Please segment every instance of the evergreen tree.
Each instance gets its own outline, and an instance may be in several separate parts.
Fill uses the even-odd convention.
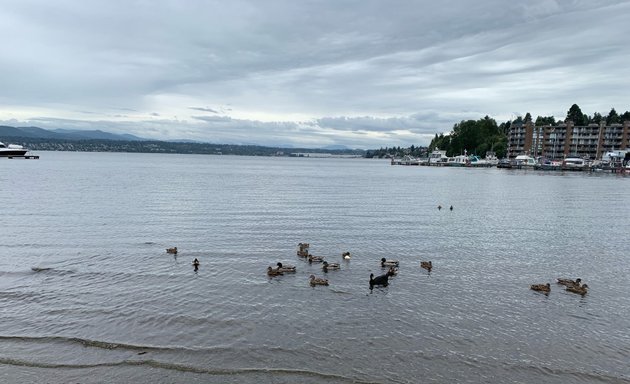
[[[549,125],[553,126],[557,124],[555,120],[554,116],[546,116],[548,117],[542,116],[537,116],[535,123],[536,126],[542,126]]]
[[[582,112],[580,108],[577,104],[573,104],[567,113],[566,120],[572,120],[575,126],[585,125],[586,122],[584,118],[584,114]]]
[[[620,123],[620,118],[614,108],[612,108],[608,115],[606,119],[606,123],[607,125],[616,124]]]

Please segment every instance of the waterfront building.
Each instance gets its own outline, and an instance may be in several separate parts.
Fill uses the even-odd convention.
[[[523,123],[513,123],[508,133],[508,158],[513,159],[519,155],[526,154],[535,158],[540,156],[552,160],[561,160],[567,157],[572,156],[593,160],[600,160],[605,153],[612,151],[630,149],[630,121],[626,121],[622,124],[616,124],[606,125],[605,120],[598,124],[590,124],[586,126],[575,126],[573,122],[569,120],[556,125],[536,126],[530,121]]]

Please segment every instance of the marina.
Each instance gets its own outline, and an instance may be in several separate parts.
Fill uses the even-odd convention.
[[[458,167],[475,168],[482,168],[493,167],[505,169],[534,170],[544,171],[583,172],[605,172],[621,174],[630,174],[630,151],[624,150],[609,152],[604,155],[601,160],[594,161],[574,156],[569,156],[561,160],[553,160],[540,156],[535,158],[528,155],[519,155],[512,159],[498,159],[493,154],[489,154],[483,159],[476,155],[459,155],[451,157],[447,156],[446,152],[438,149],[432,152],[428,158],[415,158],[408,156],[398,159],[391,157],[390,165],[421,166]]]

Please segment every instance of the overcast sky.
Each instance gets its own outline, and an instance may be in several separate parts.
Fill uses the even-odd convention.
[[[192,139],[206,142],[311,147],[338,145],[364,149],[391,146],[427,145],[436,133],[449,132],[457,121],[491,116],[500,123],[526,113],[563,118],[574,102],[586,113],[608,113],[613,106],[620,113],[630,109],[630,1],[612,0],[421,0],[411,1],[333,0],[311,1],[289,0],[161,1],[101,0],[0,0],[0,125],[35,126],[50,129],[97,129],[161,140]]]

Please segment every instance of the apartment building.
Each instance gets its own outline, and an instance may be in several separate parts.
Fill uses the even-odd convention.
[[[514,158],[522,153],[535,157],[541,156],[554,160],[561,160],[570,156],[575,156],[587,159],[601,159],[602,155],[609,151],[630,149],[630,121],[626,121],[622,124],[615,124],[607,125],[603,122],[599,124],[590,124],[586,126],[575,126],[571,120],[552,126],[535,126],[532,122],[512,124],[508,133],[508,158]]]

